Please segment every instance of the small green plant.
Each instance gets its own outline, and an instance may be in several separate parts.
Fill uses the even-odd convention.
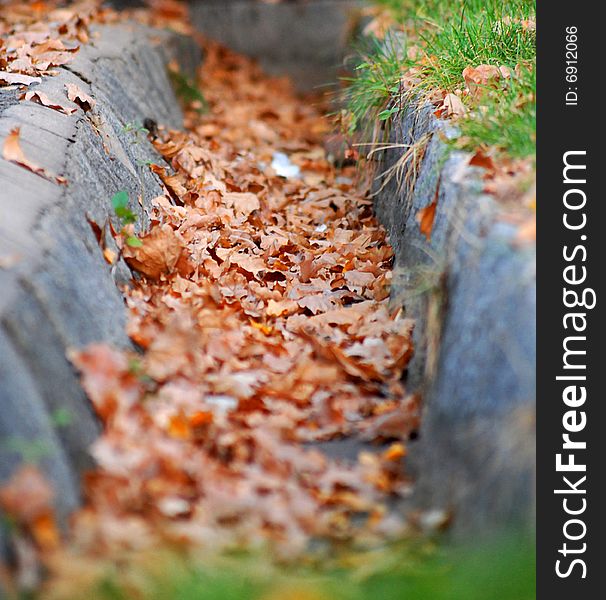
[[[176,94],[183,104],[190,106],[195,110],[202,114],[208,110],[208,104],[202,93],[196,85],[188,78],[179,71],[170,69],[168,72]]]
[[[134,224],[137,220],[137,216],[128,207],[129,200],[128,193],[124,190],[115,193],[111,201],[115,213],[123,225],[130,224]]]
[[[43,441],[34,439],[30,440],[19,436],[10,436],[2,442],[1,446],[3,450],[17,454],[24,462],[32,464],[38,464],[44,458],[50,455],[51,451],[47,443]]]
[[[129,122],[124,125],[122,129],[122,133],[134,133],[137,135],[142,134],[146,135],[149,133],[148,129],[139,123],[135,122]]]
[[[128,193],[124,190],[118,192],[112,197],[111,201],[114,212],[122,224],[122,232],[125,236],[125,240],[126,244],[132,247],[141,247],[143,244],[141,240],[135,236],[130,234],[126,230],[126,226],[133,224],[137,221],[137,215],[132,212],[128,207],[129,201]]]
[[[63,407],[59,407],[53,411],[51,415],[51,419],[53,423],[56,427],[61,428],[67,427],[71,425],[73,421],[73,416],[71,412],[67,408]]]

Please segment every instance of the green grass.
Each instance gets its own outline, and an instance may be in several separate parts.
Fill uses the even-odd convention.
[[[482,102],[482,109],[476,109],[470,116],[459,123],[461,134],[458,146],[473,151],[480,143],[494,148],[513,158],[534,157],[536,150],[536,73],[532,70],[523,69],[518,77],[509,82],[504,91],[488,91],[486,100]]]
[[[535,88],[536,37],[534,32],[524,28],[521,21],[534,18],[534,2],[527,0],[511,0],[504,2],[493,0],[377,0],[378,4],[389,10],[403,35],[391,35],[384,43],[373,39],[359,54],[349,86],[344,95],[349,114],[350,129],[361,130],[365,141],[379,141],[371,124],[388,119],[399,111],[412,96],[418,97],[437,89],[452,92],[465,88],[462,72],[466,67],[484,64],[508,67],[513,74],[517,65],[520,75],[515,75],[498,91],[488,90],[478,98],[464,98],[470,113],[461,123],[465,146],[492,145],[505,154],[518,158],[535,155],[534,133],[536,126]],[[397,100],[400,78],[412,67],[416,68],[420,80],[409,94]],[[416,55],[407,51],[413,46],[417,48]]]
[[[179,71],[175,70],[169,69],[168,74],[174,89],[176,95],[183,104],[188,107],[193,109],[200,114],[207,112],[208,108],[208,104],[204,96],[198,86],[191,80]]]
[[[397,96],[402,69],[402,57],[404,49],[400,41],[395,38],[384,43],[371,37],[365,48],[361,46],[356,51],[355,59],[356,64],[352,68],[354,75],[343,79],[347,85],[344,93],[348,116],[347,128],[349,133],[361,130],[365,139],[370,139],[377,120],[384,121],[402,107],[398,105]],[[391,100],[392,106],[388,106]]]
[[[119,570],[97,583],[94,589],[76,591],[73,599],[85,597],[94,600],[238,600],[456,600],[530,600],[535,598],[535,550],[533,542],[525,538],[509,537],[474,547],[438,549],[428,541],[413,547],[387,547],[362,554],[346,554],[316,566],[280,567],[260,555],[241,555],[228,560],[224,558],[204,566],[166,555],[157,555],[141,565],[137,571],[128,573],[122,564]]]

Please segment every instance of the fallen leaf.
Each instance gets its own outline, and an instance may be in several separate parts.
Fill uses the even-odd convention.
[[[76,104],[85,112],[92,110],[95,106],[96,102],[92,97],[81,90],[76,84],[69,83],[64,85],[67,91],[67,95],[68,99]]]
[[[285,314],[291,314],[297,311],[299,307],[297,303],[291,300],[279,301],[280,302],[270,299],[267,305],[266,312],[268,316],[281,316]]]
[[[56,176],[52,174],[46,169],[35,164],[25,156],[20,144],[20,127],[16,127],[11,130],[9,134],[4,140],[3,151],[2,155],[4,159],[19,165],[48,180],[61,184],[66,184],[67,180],[60,176]]]
[[[381,456],[383,460],[390,461],[396,461],[405,456],[406,454],[406,449],[401,442],[396,442],[391,445],[387,450],[383,452]]]
[[[180,413],[171,417],[168,427],[168,431],[171,436],[175,438],[185,440],[190,438],[191,434],[190,421],[182,414]]]
[[[443,114],[448,117],[460,117],[465,115],[467,111],[465,106],[458,95],[452,93],[448,93],[445,97],[441,109],[443,110]]]
[[[104,258],[108,264],[112,265],[116,262],[117,256],[116,252],[109,248],[105,248],[104,250],[103,248],[103,254]]]
[[[158,280],[162,275],[167,275],[173,271],[183,251],[183,246],[173,229],[167,224],[151,229],[151,231],[140,239],[142,243],[141,247],[125,246],[124,251],[125,260],[134,269],[152,279]]]
[[[24,85],[28,86],[34,83],[41,83],[41,78],[39,77],[31,76],[23,74],[4,71],[0,71],[0,82],[1,82],[7,85],[11,85],[15,84],[20,85]]]
[[[53,490],[46,478],[36,466],[24,464],[15,471],[9,480],[0,487],[0,505],[4,511],[20,522],[31,525],[39,518],[53,513],[53,500],[55,495]]]
[[[433,200],[429,205],[421,209],[417,213],[416,218],[421,233],[425,236],[427,241],[430,241],[434,223],[440,188],[440,180],[438,182]]]
[[[462,75],[472,96],[476,97],[484,92],[488,88],[496,88],[499,81],[503,78],[503,74],[498,66],[492,65],[482,64],[475,67],[469,66],[463,70]]]
[[[389,440],[394,439],[401,440],[405,440],[410,436],[411,432],[416,431],[420,422],[419,410],[420,400],[418,396],[412,394],[404,403],[393,410],[382,414],[365,423],[364,427],[363,438],[370,440]]]
[[[41,92],[37,91],[30,91],[25,94],[23,98],[27,101],[32,101],[57,111],[62,112],[67,115],[73,114],[77,109],[69,107],[64,106],[58,103],[53,101],[45,94]]]
[[[248,217],[252,212],[259,209],[260,205],[258,197],[254,194],[249,192],[240,193],[234,192],[224,194],[223,200],[228,207],[233,208],[236,215]]]
[[[480,148],[476,152],[469,160],[469,166],[476,166],[492,172],[495,168],[495,164],[493,160],[484,150]]]

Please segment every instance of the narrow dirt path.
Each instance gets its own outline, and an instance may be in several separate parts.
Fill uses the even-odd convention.
[[[75,517],[71,544],[57,563],[73,572],[74,563],[167,543],[214,549],[268,544],[283,557],[293,557],[309,549],[311,540],[363,542],[401,533],[402,520],[387,509],[388,500],[408,489],[401,464],[406,449],[401,440],[417,425],[417,402],[406,397],[400,380],[411,354],[411,322],[388,308],[392,250],[372,213],[372,202],[356,187],[354,167],[337,171],[326,159],[322,141],[329,124],[318,108],[295,97],[286,81],[266,78],[249,60],[210,46],[199,80],[209,105],[208,113],[187,112],[186,133],[158,130],[154,144],[175,171],[152,165],[166,183],[167,195],[156,199],[151,230],[137,243],[128,224],[118,237],[131,268],[138,272],[137,282],[126,293],[130,312],[129,335],[143,352],[124,353],[96,345],[72,356],[105,429],[92,450],[99,467],[86,481],[87,506]],[[361,452],[356,463],[347,464],[326,457],[312,442],[345,437],[387,441],[375,452]]]

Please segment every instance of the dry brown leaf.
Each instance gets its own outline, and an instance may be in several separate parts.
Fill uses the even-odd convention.
[[[294,557],[314,539],[338,540],[383,525],[389,510],[385,500],[402,490],[404,478],[399,462],[405,449],[399,444],[352,465],[340,465],[306,443],[360,434],[381,415],[398,412],[401,433],[418,426],[418,414],[406,402],[400,376],[411,355],[411,322],[391,316],[386,300],[392,254],[384,230],[373,217],[369,198],[356,187],[354,166],[336,170],[327,159],[322,140],[327,124],[315,106],[303,105],[284,81],[264,78],[257,65],[213,44],[207,46],[201,77],[211,110],[203,116],[187,109],[185,131],[158,130],[154,145],[171,169],[173,201],[163,197],[154,201],[150,233],[142,237],[143,246],[119,244],[131,266],[146,275],[124,292],[129,310],[128,333],[142,353],[94,347],[76,355],[84,386],[105,427],[92,449],[99,466],[86,481],[87,509],[79,512],[74,529],[81,555],[92,556],[136,542],[145,548],[165,534],[195,548],[210,540],[217,549],[264,541]],[[261,167],[277,152],[285,152],[310,178],[287,180]],[[370,511],[373,524],[352,522],[351,511]],[[117,241],[123,242],[132,231],[127,228]],[[387,425],[375,431],[383,440]]]
[[[153,228],[148,234],[140,238],[143,246],[139,247],[125,246],[124,255],[127,262],[132,268],[150,278],[156,280],[162,276],[173,272],[183,250],[183,244],[169,224]]]
[[[493,160],[484,150],[480,148],[476,152],[469,160],[469,166],[476,166],[485,169],[489,171],[494,171],[495,168],[495,164]]]
[[[28,75],[20,73],[16,73],[4,71],[0,71],[0,83],[3,83],[7,85],[24,85],[28,86],[34,83],[40,83],[42,78]]]
[[[11,130],[9,134],[4,140],[3,151],[2,155],[4,159],[19,165],[48,180],[61,184],[67,183],[66,179],[60,176],[56,176],[52,174],[46,169],[35,164],[25,156],[20,144],[20,127],[16,127]]]
[[[463,70],[462,75],[469,90],[472,96],[476,97],[482,94],[488,88],[496,88],[500,80],[504,78],[504,74],[499,67],[492,65],[482,64],[475,67],[469,66]]]
[[[297,311],[299,307],[297,303],[291,300],[279,301],[280,302],[270,299],[267,304],[266,313],[269,316],[281,316],[285,314],[291,314]]]
[[[116,262],[117,256],[116,252],[109,248],[104,248],[103,250],[103,254],[104,258],[108,264],[112,265]]]
[[[248,217],[251,213],[260,208],[260,203],[258,198],[255,194],[248,192],[241,193],[235,192],[224,194],[223,199],[227,207],[233,208],[236,215]]]
[[[431,241],[431,235],[433,228],[439,195],[440,186],[440,182],[438,182],[433,200],[429,205],[421,209],[417,213],[416,218],[421,233],[425,236],[427,241]]]
[[[39,518],[54,513],[53,500],[55,495],[53,490],[46,478],[36,466],[25,464],[17,469],[10,478],[0,489],[0,505],[4,511],[21,523],[32,524]]]
[[[63,113],[67,115],[73,114],[77,109],[71,107],[67,107],[56,102],[51,100],[47,95],[42,92],[36,91],[28,91],[23,97],[26,101],[30,101],[35,102],[44,106]]]
[[[407,440],[411,433],[417,430],[420,423],[420,397],[416,395],[412,395],[404,402],[394,410],[381,414],[365,424],[364,429],[364,439],[378,440],[388,440],[392,439]]]
[[[92,110],[95,106],[96,102],[92,97],[81,90],[77,85],[71,83],[67,83],[65,87],[67,91],[67,95],[68,99],[76,104],[85,112]]]
[[[443,110],[443,114],[448,117],[460,117],[466,115],[467,109],[458,95],[452,93],[448,93],[445,97],[441,109]]]

